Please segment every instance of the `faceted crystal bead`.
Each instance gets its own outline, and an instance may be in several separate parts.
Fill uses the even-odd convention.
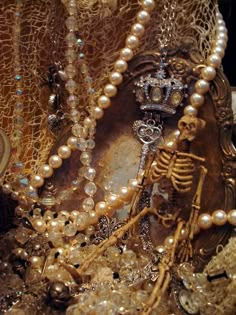
[[[66,35],[66,40],[68,47],[72,47],[76,45],[77,41],[77,39],[74,33],[75,32],[71,32]]]
[[[77,56],[76,51],[73,49],[68,49],[66,52],[66,58],[68,62],[72,63],[76,60]]]
[[[72,108],[70,112],[70,114],[71,118],[74,123],[78,123],[80,116],[79,110],[78,112],[76,109]]]
[[[73,16],[71,16],[67,18],[65,24],[66,22],[66,25],[70,32],[71,31],[76,31],[78,26],[77,23],[77,21],[75,17]]]
[[[95,148],[95,141],[91,139],[87,140],[87,148],[92,150],[93,149]]]
[[[67,65],[65,69],[66,73],[70,79],[74,78],[75,77],[77,73],[77,69],[72,64],[68,64],[70,65]]]
[[[70,93],[74,93],[76,91],[77,85],[77,84],[74,80],[70,79],[71,80],[68,80],[65,86],[67,91]]]
[[[76,108],[76,107],[78,104],[78,100],[77,96],[73,95],[70,95],[67,99],[67,104],[72,108]]]
[[[90,197],[85,199],[84,200],[82,204],[82,206],[85,211],[89,211],[93,209],[95,204],[93,199]]]
[[[83,126],[79,124],[75,124],[72,128],[72,132],[75,137],[82,138],[86,137],[86,132]]]
[[[85,185],[84,189],[85,193],[91,197],[95,195],[97,190],[97,189],[96,185],[92,182],[89,182]]]
[[[74,236],[77,232],[77,227],[73,224],[72,223],[65,225],[65,226],[63,230],[64,231],[64,235],[68,236],[69,237]]]
[[[81,138],[79,138],[78,141],[77,148],[81,151],[85,151],[87,148],[87,141],[85,139]]]
[[[86,152],[82,152],[80,158],[80,160],[83,165],[87,166],[91,163],[92,159],[92,157],[90,153],[91,152],[84,151]]]
[[[15,106],[15,112],[17,113],[21,113],[23,111],[24,107],[23,103],[19,102],[17,102]]]
[[[86,168],[86,169],[83,176],[88,180],[92,181],[94,179],[96,175],[96,170],[93,168],[90,167]]]

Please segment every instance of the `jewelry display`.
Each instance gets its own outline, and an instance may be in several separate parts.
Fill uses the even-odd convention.
[[[233,292],[235,273],[233,260],[235,241],[233,229],[236,225],[235,192],[235,151],[230,138],[232,113],[228,96],[228,84],[221,68],[228,38],[224,20],[214,0],[196,2],[195,8],[188,0],[159,1],[145,0],[130,3],[123,1],[109,1],[63,0],[52,3],[48,0],[43,0],[43,8],[40,3],[30,4],[23,0],[14,0],[10,5],[4,0],[3,10],[14,16],[12,53],[13,57],[15,86],[14,104],[9,100],[13,117],[11,127],[6,126],[10,116],[1,126],[11,140],[11,160],[1,179],[3,195],[17,202],[12,228],[0,237],[0,314],[52,314],[143,314],[235,314],[235,298]],[[25,53],[29,48],[29,56],[43,58],[41,65],[34,61],[31,71]],[[203,145],[211,134],[218,140],[212,140],[212,153]],[[42,39],[42,49],[27,40]],[[32,111],[32,96],[41,106]],[[190,16],[188,24],[181,10]]]

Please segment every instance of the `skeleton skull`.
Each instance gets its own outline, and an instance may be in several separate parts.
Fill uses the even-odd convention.
[[[181,133],[180,136],[180,140],[186,140],[190,141],[194,140],[200,130],[204,128],[205,124],[205,121],[196,117],[186,115],[182,117],[178,123],[178,127]]]

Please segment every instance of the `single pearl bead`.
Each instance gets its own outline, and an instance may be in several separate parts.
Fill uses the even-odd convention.
[[[174,242],[174,237],[173,236],[169,236],[165,239],[164,244],[166,248],[171,248],[173,246]]]
[[[221,25],[223,24],[219,25],[218,25],[217,29],[218,33],[222,33],[220,32],[225,33],[227,34],[228,32],[227,27],[226,29],[225,25]]]
[[[136,179],[130,179],[128,183],[128,188],[132,189],[134,191],[137,189],[138,185],[138,180]]]
[[[223,33],[220,33],[218,34],[216,39],[217,41],[223,39],[221,40],[225,40],[227,43],[228,39],[228,35],[227,34],[222,32]]]
[[[216,75],[216,71],[214,67],[208,66],[206,66],[206,67],[202,69],[201,74],[203,79],[207,81],[210,81],[214,79]]]
[[[32,223],[32,225],[36,231],[40,233],[44,233],[46,229],[46,224],[44,220],[42,219],[35,219]]]
[[[104,88],[104,94],[108,97],[114,97],[117,93],[117,89],[115,85],[111,84],[106,84]]]
[[[38,175],[32,175],[31,178],[30,183],[33,187],[38,188],[42,186],[43,186],[44,182],[44,180],[42,176]]]
[[[42,265],[42,258],[38,256],[33,256],[31,257],[30,257],[29,261],[32,269],[37,269],[41,267]]]
[[[161,245],[159,245],[155,248],[156,250],[159,254],[163,254],[165,251],[165,247]]]
[[[59,157],[63,159],[68,159],[71,155],[71,150],[69,146],[63,145],[59,147],[58,152]]]
[[[96,211],[90,211],[88,214],[88,223],[89,225],[93,225],[93,224],[97,223],[98,219],[98,215]]]
[[[197,93],[204,94],[208,92],[210,87],[209,83],[208,82],[208,81],[202,79],[198,80],[195,84],[195,88]]]
[[[5,194],[10,194],[12,189],[11,185],[9,184],[4,184],[2,187],[2,192]]]
[[[139,40],[137,36],[133,35],[129,35],[126,40],[126,46],[129,48],[133,49],[137,48],[139,44]]]
[[[87,227],[85,231],[85,234],[88,236],[90,236],[94,234],[95,230],[96,229],[92,226],[94,225],[91,225]]]
[[[93,111],[93,115],[96,120],[98,120],[102,118],[104,114],[104,113],[103,109],[97,106],[95,107],[94,107]]]
[[[87,117],[84,119],[84,126],[88,128],[95,127],[96,123],[95,125],[95,120],[94,122],[91,118]]]
[[[53,169],[50,165],[46,164],[45,164],[41,166],[40,166],[39,170],[39,174],[44,178],[48,178],[52,176],[53,174]]]
[[[132,26],[131,31],[134,36],[141,37],[144,35],[145,29],[143,25],[139,23],[136,23]]]
[[[218,54],[222,59],[224,57],[225,53],[225,49],[220,46],[215,46],[212,51],[213,54]]]
[[[216,46],[220,46],[224,49],[226,49],[227,43],[227,41],[226,40],[221,38],[222,39],[217,39],[215,43]]]
[[[126,47],[122,49],[120,53],[120,57],[122,60],[129,61],[133,58],[133,52],[130,48]]]
[[[197,116],[198,110],[194,107],[190,105],[189,105],[185,107],[184,110],[184,115],[195,116],[193,117]]]
[[[219,226],[224,225],[227,221],[227,214],[222,210],[217,210],[213,212],[212,216],[212,220],[214,224]]]
[[[60,225],[58,221],[54,219],[53,219],[47,222],[47,228],[48,232],[58,230],[60,229]]]
[[[100,216],[106,214],[109,210],[108,204],[106,202],[102,201],[100,202],[98,202],[95,207],[95,210],[98,216]]]
[[[148,11],[152,11],[155,7],[155,1],[153,0],[143,0],[142,4],[141,4],[144,9]]]
[[[62,161],[61,157],[60,157],[57,155],[52,155],[49,159],[49,165],[53,168],[58,168],[62,165]]]
[[[121,73],[117,72],[112,72],[109,77],[110,82],[114,85],[118,85],[122,83],[123,79],[123,75],[122,77]]]
[[[236,226],[236,209],[231,210],[228,214],[228,222],[232,225]]]
[[[124,202],[120,199],[118,195],[111,193],[109,193],[105,198],[105,200],[110,208],[114,209],[118,209],[123,207],[124,206]]]
[[[141,10],[143,11],[139,11],[137,15],[137,21],[142,24],[144,24],[148,23],[150,19],[150,14],[145,10]]]
[[[190,98],[190,101],[192,105],[193,106],[198,108],[199,107],[202,105],[203,105],[204,101],[204,96],[198,93],[193,93]]]
[[[129,202],[131,201],[134,194],[134,190],[129,187],[124,186],[120,188],[118,192],[118,196],[119,195],[121,200],[125,202]]]
[[[126,71],[128,66],[127,62],[125,60],[119,59],[115,62],[114,67],[117,72],[118,72],[122,73]]]
[[[68,147],[69,147],[73,150],[77,149],[78,139],[76,137],[72,136],[67,140],[67,143]]]
[[[207,64],[210,66],[215,67],[213,68],[218,68],[221,64],[221,57],[217,54],[213,54],[209,56],[207,60]]]
[[[201,214],[198,219],[198,226],[202,229],[209,229],[212,225],[212,219],[211,215],[207,214]]]

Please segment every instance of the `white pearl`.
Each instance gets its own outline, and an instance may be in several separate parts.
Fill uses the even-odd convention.
[[[108,204],[106,202],[102,201],[100,202],[98,202],[95,207],[95,210],[98,216],[100,216],[106,214],[109,210]]]
[[[227,28],[223,25],[219,25],[217,29],[218,33],[222,33],[220,32],[225,33],[227,34],[228,32]]]
[[[58,152],[59,157],[63,159],[68,159],[71,155],[71,150],[69,146],[63,145],[59,147]]]
[[[225,40],[227,43],[228,39],[228,35],[225,33],[219,33],[217,36],[216,40],[218,41],[219,40]]]
[[[155,248],[156,250],[159,254],[163,254],[165,251],[165,247],[161,245],[159,245]]]
[[[212,219],[211,215],[207,214],[201,214],[198,219],[198,226],[202,229],[209,229],[212,225]]]
[[[109,77],[109,79],[112,84],[117,85],[121,84],[123,80],[123,77],[121,73],[117,72],[112,72]]]
[[[224,57],[225,53],[225,49],[220,46],[215,46],[212,51],[213,54],[218,54],[222,59]]]
[[[137,15],[137,21],[142,24],[144,24],[148,23],[150,19],[150,14],[145,10],[141,10],[143,11],[139,11]]]
[[[135,23],[132,27],[131,30],[132,34],[138,37],[142,37],[144,34],[145,30],[143,25],[139,23]]]
[[[216,71],[214,67],[208,66],[206,66],[206,67],[202,69],[201,74],[203,79],[209,81],[213,80],[214,79],[216,75]]]
[[[69,147],[73,150],[77,149],[78,139],[76,137],[72,136],[67,140],[67,143],[68,147]]]
[[[62,159],[57,155],[52,155],[49,159],[49,165],[53,168],[59,168],[62,164]]]
[[[31,178],[30,183],[33,187],[38,188],[42,186],[43,186],[44,182],[44,180],[42,176],[38,175],[34,174],[36,175],[32,175]]]
[[[128,66],[127,62],[125,60],[119,59],[115,62],[114,67],[117,72],[118,72],[122,73],[126,71]]]
[[[118,194],[121,200],[125,202],[130,202],[134,194],[134,190],[131,189],[131,188],[124,186],[120,188],[118,192]]]
[[[228,222],[232,225],[236,226],[236,209],[231,210],[228,214]]]
[[[101,95],[98,99],[98,101],[97,102],[99,107],[105,109],[109,107],[110,107],[111,103],[111,101],[109,97],[105,95]]]
[[[220,46],[225,49],[226,49],[227,43],[227,41],[226,40],[221,38],[222,39],[217,39],[215,43],[215,45]]]
[[[210,87],[209,83],[208,82],[208,81],[202,79],[198,80],[195,84],[195,88],[197,93],[204,94],[208,92]]]
[[[89,211],[88,216],[88,224],[93,224],[97,223],[98,219],[98,215],[96,211]]]
[[[126,61],[130,61],[133,57],[133,52],[130,48],[126,47],[122,49],[120,53],[121,60],[122,59]]]
[[[136,190],[138,186],[138,180],[136,179],[130,179],[128,183],[128,187],[132,189],[132,190]]]
[[[44,220],[42,219],[35,219],[32,223],[32,225],[36,231],[40,233],[44,233],[46,229],[46,224]]]
[[[174,237],[173,236],[169,236],[164,240],[164,244],[166,248],[171,248],[173,246],[174,242]]]
[[[217,54],[213,54],[209,56],[207,60],[207,64],[210,66],[215,67],[213,68],[218,68],[221,64],[221,57]]]
[[[39,172],[39,173],[42,177],[47,178],[51,177],[53,174],[53,169],[50,165],[46,164],[45,164],[41,166],[40,165]]]
[[[220,226],[224,225],[227,221],[227,214],[222,210],[217,210],[213,212],[212,216],[212,220],[214,224]]]
[[[97,106],[95,108],[94,106],[93,112],[94,118],[97,119],[97,120],[102,118],[104,114],[104,113],[103,109]]]
[[[10,194],[12,189],[11,185],[9,184],[4,184],[2,187],[2,192],[5,194]]]
[[[109,207],[113,209],[118,209],[123,207],[124,206],[124,202],[120,199],[118,195],[111,193],[109,193],[105,198],[106,203],[107,201],[108,207]]]
[[[108,97],[114,97],[117,93],[117,89],[115,85],[111,84],[106,84],[104,88],[104,94]]]
[[[144,9],[148,11],[152,11],[155,7],[155,1],[153,0],[143,0],[142,4],[141,4]]]
[[[29,260],[30,262],[31,268],[33,269],[37,269],[41,267],[42,266],[42,262],[43,262],[41,257],[37,256],[32,256],[32,258],[31,256]]]
[[[184,110],[184,115],[195,116],[193,117],[197,116],[198,110],[194,107],[190,105],[189,105],[185,107]]]
[[[202,105],[203,105],[204,101],[204,99],[203,95],[202,95],[198,93],[193,93],[190,98],[190,101],[192,105],[193,106],[198,108],[199,107]]]
[[[126,46],[129,48],[133,49],[137,48],[139,44],[139,40],[137,36],[131,35],[129,35],[126,40]]]

